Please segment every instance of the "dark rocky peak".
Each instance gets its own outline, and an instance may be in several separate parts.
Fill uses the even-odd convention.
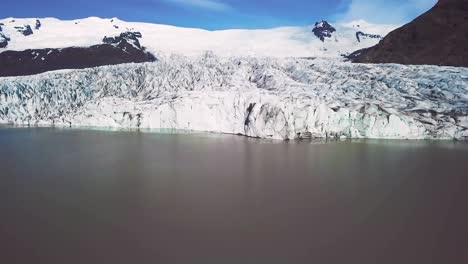
[[[132,32],[128,31],[130,32],[124,32],[119,35],[120,36],[112,37],[104,37],[103,39],[103,43],[112,45],[116,47],[122,48],[127,48],[142,49],[138,39],[142,37],[142,34],[139,32]]]
[[[0,23],[0,32],[3,30],[2,27],[3,26],[5,25],[2,23]]]
[[[336,31],[336,29],[327,22],[322,20],[323,21],[317,22],[316,21],[315,26],[313,30],[312,31],[323,43],[325,39],[326,38],[330,38],[332,37],[332,33]]]
[[[374,34],[368,34],[361,31],[357,31],[359,32],[356,32],[356,38],[360,43],[361,39],[369,38],[376,39],[380,39],[384,38],[380,35]]]
[[[38,30],[42,25],[39,19],[36,19],[35,25],[35,29]]]
[[[19,32],[23,34],[24,36],[28,36],[33,34],[33,32],[30,25],[26,25],[22,26],[16,26],[15,29]]]
[[[8,44],[8,43],[10,40],[11,39],[7,37],[2,33],[0,33],[0,48],[6,48]]]

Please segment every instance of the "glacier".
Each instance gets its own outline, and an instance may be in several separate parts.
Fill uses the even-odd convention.
[[[319,138],[387,138],[410,139],[468,139],[468,68],[428,66],[406,66],[394,64],[369,65],[365,64],[354,64],[334,59],[304,58],[240,57],[221,57],[209,52],[196,57],[179,55],[160,56],[157,62],[98,67],[80,70],[63,70],[30,76],[0,78],[0,123],[20,125],[155,129],[159,128],[237,134],[253,137],[278,139]]]

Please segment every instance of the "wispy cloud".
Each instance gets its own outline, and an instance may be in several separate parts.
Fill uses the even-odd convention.
[[[192,7],[206,9],[216,11],[226,11],[232,9],[232,7],[228,4],[224,2],[215,0],[164,0],[167,2],[173,3],[181,6],[188,7]]]
[[[336,19],[339,21],[349,21],[361,19],[376,23],[405,23],[421,14],[431,8],[438,0],[395,0],[391,1],[387,0],[350,0],[345,12],[338,15]]]

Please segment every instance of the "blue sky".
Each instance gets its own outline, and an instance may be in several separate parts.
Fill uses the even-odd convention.
[[[308,25],[316,21],[324,19],[334,22],[362,19],[375,23],[403,23],[408,22],[433,6],[437,0],[289,0],[285,1],[273,0],[132,0],[76,0],[72,1],[62,0],[2,0],[0,7],[0,18],[13,17],[56,17],[62,19],[74,19],[92,16],[105,17],[117,17],[123,20],[130,21],[160,23],[188,27],[196,27],[208,29],[249,28],[268,28],[281,26]]]

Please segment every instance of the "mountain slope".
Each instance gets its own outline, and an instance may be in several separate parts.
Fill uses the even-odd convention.
[[[5,45],[0,51],[11,50],[22,51],[28,49],[44,49],[78,47],[87,47],[100,44],[104,36],[115,36],[128,31],[137,31],[142,33],[141,45],[153,54],[163,53],[168,54],[174,53],[189,56],[197,56],[207,51],[211,51],[220,56],[260,56],[283,57],[338,57],[342,54],[347,54],[355,50],[372,46],[379,41],[373,38],[359,39],[355,36],[358,31],[374,35],[385,35],[397,26],[391,25],[374,25],[361,21],[345,24],[332,24],[336,31],[331,33],[329,37],[321,39],[313,34],[314,26],[300,27],[288,27],[260,30],[229,30],[209,31],[205,30],[144,23],[125,22],[116,18],[106,19],[92,17],[90,18],[66,21],[52,18],[41,18],[21,19],[9,18],[1,20],[0,45]],[[3,36],[10,39],[2,42]],[[31,33],[25,36],[24,32]]]
[[[53,70],[64,69],[80,69],[99,66],[134,62],[135,63],[156,61],[155,55],[146,52],[137,39],[142,37],[139,32],[126,32],[114,37],[105,37],[102,44],[85,47],[73,47],[58,49],[30,49],[22,51],[7,51],[0,53],[0,76],[17,76],[35,74]]]
[[[389,63],[412,64],[422,64],[456,66],[461,66],[468,67],[468,0],[440,0],[433,8],[410,23],[390,33],[377,45],[373,47],[353,53],[350,57],[354,62],[367,63]]]

